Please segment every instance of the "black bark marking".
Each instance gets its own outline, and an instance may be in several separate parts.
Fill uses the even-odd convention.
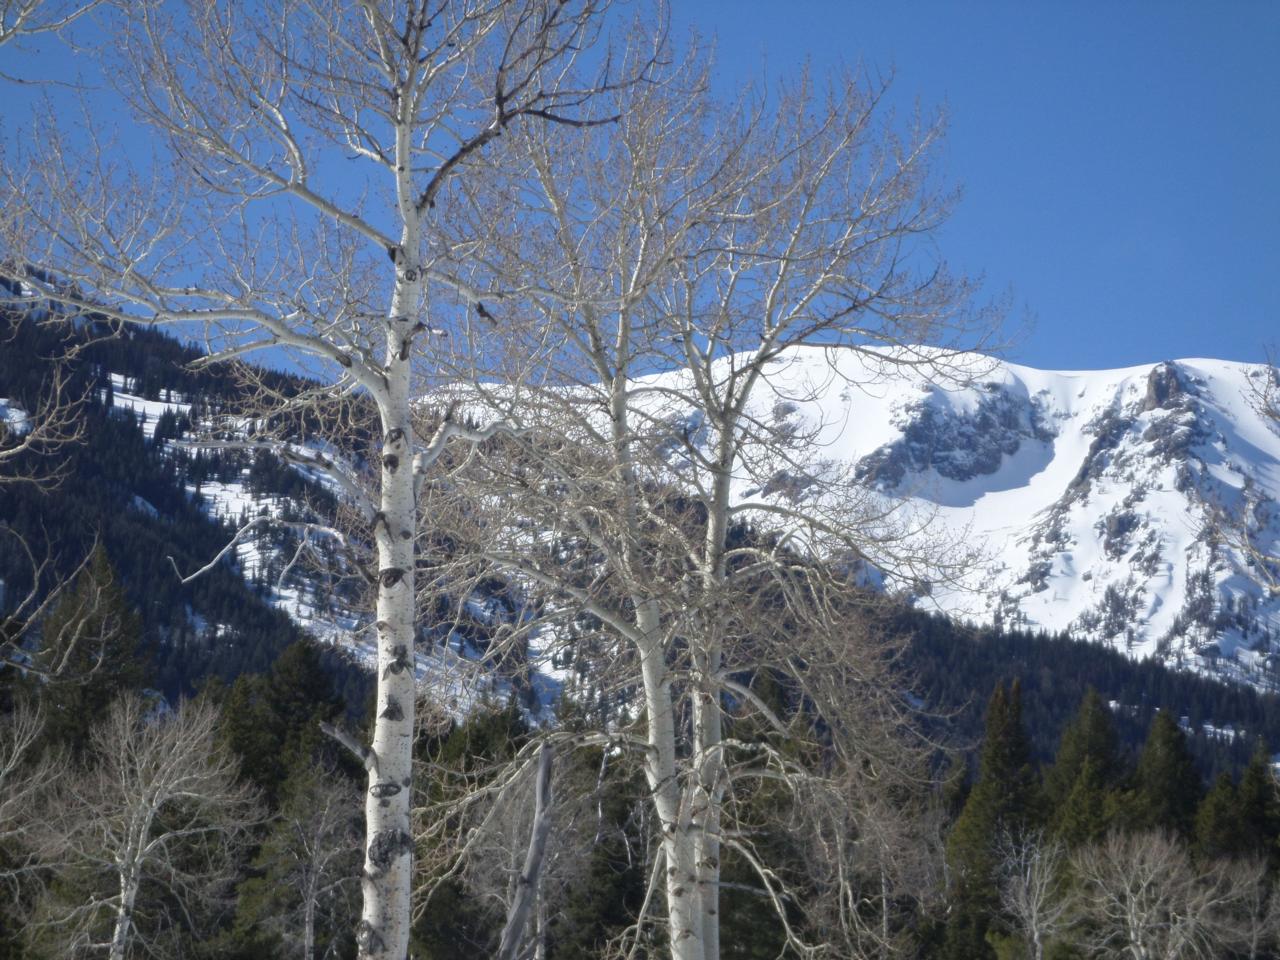
[[[394,454],[384,454],[382,458],[383,466],[390,473],[395,473],[398,468],[400,460],[398,456]]]
[[[355,939],[361,955],[373,954],[381,952],[385,949],[385,942],[376,929],[366,920],[362,920],[357,928]]]
[[[418,278],[418,272],[414,269],[411,268],[404,271],[403,278],[406,283],[412,283],[416,282]]]
[[[380,716],[391,721],[399,721],[404,719],[404,715],[403,710],[398,700],[394,697],[388,697],[386,705]]]
[[[384,673],[384,677],[388,674],[398,675],[409,668],[408,651],[404,645],[396,645],[393,650],[393,659],[388,665]]]
[[[397,427],[390,430],[386,435],[384,442],[384,446],[391,446],[401,441],[405,435],[403,429]]]
[[[381,799],[389,798],[398,794],[402,789],[400,784],[390,781],[382,781],[371,786],[369,790],[370,794],[376,798]]]
[[[412,839],[404,831],[389,829],[375,834],[367,849],[367,857],[375,876],[383,875],[399,857],[409,854],[413,847]]]
[[[411,539],[412,535],[411,531],[407,530],[400,531],[400,536],[402,540],[407,540]]]
[[[387,568],[380,571],[380,575],[381,584],[384,589],[389,589],[393,588],[401,582],[406,572],[400,568]]]
[[[384,620],[378,620],[375,624],[376,629],[380,632],[385,632],[390,629],[390,624]]]
[[[335,359],[343,368],[350,368],[352,365],[352,360],[348,354],[341,352],[335,355]]]

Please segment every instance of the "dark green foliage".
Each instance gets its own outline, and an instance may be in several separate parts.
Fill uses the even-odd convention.
[[[127,602],[104,550],[98,545],[82,572],[41,626],[43,645],[35,659],[38,666],[50,672],[50,681],[34,677],[28,685],[46,708],[46,739],[78,754],[87,744],[89,733],[104,717],[112,702],[124,692],[141,688],[145,675],[138,657],[140,620]]]
[[[1117,782],[1121,768],[1117,737],[1112,717],[1096,690],[1089,686],[1075,718],[1064,730],[1054,762],[1045,774],[1045,790],[1050,799],[1064,795],[1077,780],[1086,761],[1091,761],[1095,769],[1095,775],[1102,783],[1111,784]]]
[[[1273,871],[1280,863],[1280,851],[1276,839],[1280,834],[1280,797],[1266,742],[1260,738],[1256,743],[1250,762],[1242,774],[1237,788],[1239,819],[1238,828],[1241,848],[1247,852],[1265,855]]]
[[[1132,796],[1122,815],[1130,827],[1137,829],[1169,829],[1187,838],[1191,835],[1196,810],[1202,791],[1201,779],[1186,744],[1185,736],[1170,711],[1161,711],[1155,715],[1135,773]]]
[[[999,906],[995,877],[998,844],[1002,835],[1019,833],[1036,822],[1038,815],[1036,801],[1037,779],[1030,757],[1030,748],[1021,719],[1021,685],[1016,681],[1007,689],[1001,684],[996,686],[988,705],[985,736],[981,750],[976,781],[953,828],[947,846],[947,857],[955,878],[953,897],[958,912],[946,939],[945,957],[982,956],[978,944],[985,944],[986,931]]]
[[[250,876],[238,889],[236,922],[227,941],[259,950],[258,956],[281,954],[286,935],[295,951],[310,913],[316,957],[346,957],[355,955],[354,930],[358,914],[358,880],[362,859],[362,787],[333,770],[304,759],[295,763],[280,790],[282,800],[279,813],[253,861]]]
[[[1051,830],[1070,845],[1100,839],[1109,826],[1108,797],[1120,780],[1122,769],[1112,717],[1095,689],[1089,688],[1076,716],[1065,730],[1054,762],[1045,775],[1044,796]]]
[[[631,923],[643,900],[645,873],[642,853],[644,840],[636,835],[633,815],[648,800],[642,778],[634,771],[617,770],[616,757],[613,762],[597,749],[579,751],[558,757],[553,790],[569,804],[582,797],[588,816],[579,821],[581,829],[589,831],[591,841],[584,862],[560,895],[565,902],[549,924],[548,953],[551,960],[592,960],[603,955],[606,944]]]
[[[424,960],[471,960],[494,955],[503,918],[499,912],[470,895],[458,881],[448,880],[436,887],[411,931],[411,955]]]
[[[1194,851],[1200,862],[1208,862],[1217,857],[1230,857],[1246,852],[1243,846],[1239,800],[1235,785],[1226,773],[1219,776],[1202,801],[1196,814]]]
[[[1061,732],[1075,715],[1089,687],[1097,690],[1103,703],[1116,702],[1112,717],[1122,756],[1136,755],[1145,739],[1153,713],[1159,708],[1189,718],[1188,745],[1207,779],[1224,770],[1237,773],[1248,763],[1254,736],[1262,736],[1274,743],[1280,742],[1280,696],[1175,670],[1152,660],[1134,661],[1110,647],[1076,641],[1069,636],[978,628],[917,611],[901,611],[896,627],[909,638],[900,661],[912,690],[931,709],[947,717],[930,728],[935,735],[964,746],[979,741],[983,727],[982,703],[974,695],[1017,676],[1023,685],[1024,719],[1035,759],[1046,766],[1058,748]],[[1200,725],[1207,721],[1249,732],[1249,738],[1226,739],[1203,732]]]
[[[269,802],[276,802],[289,771],[309,766],[326,756],[334,765],[343,759],[336,746],[321,732],[320,723],[334,721],[343,711],[314,644],[300,640],[284,650],[267,675],[241,675],[227,691],[213,691],[224,712],[223,737],[241,759],[242,775],[262,789]]]
[[[1101,766],[1089,757],[1079,766],[1076,779],[1066,793],[1060,797],[1050,823],[1053,834],[1071,847],[1102,840],[1114,819],[1113,794],[1107,780],[1101,775]]]

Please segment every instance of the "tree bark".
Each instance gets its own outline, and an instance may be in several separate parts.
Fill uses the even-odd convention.
[[[697,847],[690,806],[679,779],[676,760],[676,731],[671,687],[660,631],[660,616],[657,601],[648,600],[636,605],[636,623],[643,638],[640,652],[642,676],[648,725],[649,748],[645,765],[645,773],[659,820],[666,863],[665,890],[667,901],[672,960],[705,960],[704,940],[698,905]]]
[[[400,247],[395,258],[396,282],[386,329],[385,391],[378,398],[383,439],[379,507],[372,524],[378,559],[377,630],[377,710],[368,768],[369,780],[365,802],[366,832],[362,917],[356,933],[360,960],[406,960],[411,916],[412,837],[409,829],[415,701],[415,538],[418,523],[412,464],[411,383],[408,344],[424,287],[415,263],[421,240],[419,217],[411,208],[411,185],[406,175],[401,177],[400,206],[404,221]],[[407,122],[396,137],[407,158],[410,133]]]
[[[133,910],[136,899],[137,885],[134,866],[130,864],[121,869],[120,882],[120,901],[117,907],[113,928],[112,938],[109,950],[109,960],[124,960],[129,941]]]
[[[538,888],[551,826],[551,776],[553,752],[549,744],[544,743],[540,749],[535,796],[535,807],[530,840],[523,869],[517,880],[516,894],[502,932],[497,956],[499,960],[516,960],[531,911],[538,899]]]

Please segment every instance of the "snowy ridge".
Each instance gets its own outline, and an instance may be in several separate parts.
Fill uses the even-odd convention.
[[[906,499],[909,509],[934,518],[933,531],[978,547],[982,560],[960,586],[935,590],[930,600],[947,612],[980,622],[1058,631],[1179,666],[1271,685],[1271,657],[1280,647],[1280,598],[1268,598],[1250,577],[1245,557],[1218,542],[1205,527],[1209,504],[1234,517],[1249,516],[1253,542],[1274,553],[1280,542],[1280,435],[1253,403],[1269,372],[1262,366],[1194,358],[1105,371],[1044,371],[974,356],[961,363],[973,374],[968,385],[949,389],[915,374],[887,374],[865,354],[800,347],[775,360],[754,404],[756,417],[785,415],[813,437],[816,471],[847,470],[867,490]],[[744,475],[742,497],[758,493]]]

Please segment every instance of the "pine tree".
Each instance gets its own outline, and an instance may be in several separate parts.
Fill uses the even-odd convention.
[[[243,775],[262,789],[273,806],[280,797],[281,788],[291,769],[315,761],[318,754],[334,750],[320,730],[320,722],[333,720],[341,711],[341,703],[313,645],[299,640],[284,650],[266,676],[245,674],[239,677],[224,696],[219,697],[224,714],[223,733],[226,743],[240,756]],[[334,762],[347,760],[345,755],[332,752]]]
[[[1131,826],[1140,829],[1170,829],[1186,837],[1191,836],[1196,810],[1201,794],[1201,781],[1188,748],[1186,738],[1169,711],[1163,710],[1155,714],[1136,771],[1132,802],[1123,814]]]
[[[94,550],[87,565],[41,626],[43,645],[36,663],[53,678],[47,682],[33,681],[33,691],[44,700],[47,713],[46,738],[79,754],[87,744],[90,732],[103,720],[111,704],[125,691],[136,690],[142,685],[144,673],[138,651],[141,628],[139,618],[123,596],[115,571],[100,544]]]
[[[1045,776],[1044,797],[1052,832],[1071,847],[1102,838],[1109,826],[1108,795],[1118,780],[1121,770],[1116,734],[1110,713],[1095,689],[1089,687],[1077,714],[1064,731],[1054,763]]]
[[[1265,852],[1273,869],[1280,864],[1280,849],[1276,846],[1280,838],[1280,797],[1269,751],[1266,742],[1260,738],[1257,742],[1250,760],[1241,777],[1237,790],[1240,819],[1239,828],[1243,850],[1254,852]]]
[[[1007,692],[1002,684],[997,686],[989,703],[977,780],[948,839],[947,855],[956,879],[953,894],[955,910],[947,932],[943,955],[954,960],[974,960],[991,955],[986,935],[1000,904],[995,877],[997,862],[996,843],[1003,832],[1016,832],[1032,825],[1036,819],[1036,777],[1030,761],[1031,751],[1021,720],[1021,685],[1016,680]]]
[[[1081,769],[1087,761],[1092,761],[1095,776],[1099,781],[1109,785],[1117,780],[1121,771],[1117,736],[1110,712],[1095,689],[1091,685],[1087,690],[1076,715],[1064,731],[1053,764],[1045,774],[1045,793],[1051,805],[1059,804],[1079,779]]]
[[[1197,858],[1203,863],[1219,857],[1231,857],[1243,852],[1241,825],[1241,812],[1237,790],[1229,775],[1222,772],[1202,801],[1196,814],[1194,852]]]
[[[1052,834],[1072,848],[1100,840],[1106,833],[1113,818],[1112,806],[1108,786],[1099,772],[1100,766],[1091,757],[1086,759],[1079,769],[1076,780],[1058,805],[1051,821]]]

